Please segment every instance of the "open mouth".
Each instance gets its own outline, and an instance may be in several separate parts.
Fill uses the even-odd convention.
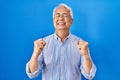
[[[65,25],[67,23],[63,22],[57,22],[57,25]]]

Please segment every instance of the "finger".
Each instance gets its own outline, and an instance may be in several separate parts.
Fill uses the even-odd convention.
[[[36,41],[40,42],[43,42],[44,40],[41,38]]]
[[[86,41],[81,40],[80,39],[79,44],[82,44]]]
[[[40,45],[41,43],[44,47],[46,44],[46,42],[44,41],[40,41]]]
[[[46,43],[45,41],[42,42],[44,46]]]
[[[39,47],[41,50],[44,46],[45,45],[39,45]]]
[[[80,41],[78,41],[78,46],[81,45],[82,45],[84,44]]]
[[[41,37],[40,39],[34,41],[34,43],[38,43],[42,41]]]
[[[79,40],[77,44],[80,45],[80,41]]]
[[[82,48],[82,46],[80,45],[78,45],[78,48]]]
[[[78,47],[80,49],[86,49],[84,48],[86,47],[81,44],[79,44]]]
[[[46,44],[46,42],[41,38],[35,41],[35,43],[39,45],[41,45],[41,43],[44,47]]]
[[[44,46],[46,45],[46,42],[44,40],[40,40],[40,42],[38,42]]]
[[[78,40],[77,45],[79,45],[79,41]]]
[[[82,50],[82,47],[81,46],[77,47],[81,50]]]
[[[41,38],[39,39],[37,40],[39,41],[44,40]]]
[[[87,45],[89,43],[86,41],[81,40],[83,41],[80,42]]]

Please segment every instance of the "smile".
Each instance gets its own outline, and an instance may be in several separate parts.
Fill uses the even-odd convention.
[[[63,22],[58,22],[57,25],[65,25],[67,23]]]

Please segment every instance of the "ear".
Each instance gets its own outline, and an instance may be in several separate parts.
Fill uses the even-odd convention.
[[[73,23],[73,19],[71,19],[70,23],[71,21],[71,25]]]

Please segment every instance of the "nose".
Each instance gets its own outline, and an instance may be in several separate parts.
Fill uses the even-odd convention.
[[[59,20],[64,20],[63,16],[61,15],[60,14]]]

